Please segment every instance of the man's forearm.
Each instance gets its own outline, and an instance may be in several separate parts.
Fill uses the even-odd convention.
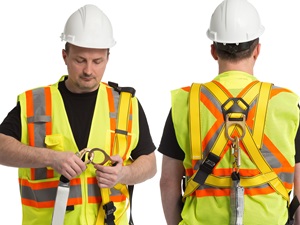
[[[16,167],[30,167],[32,168],[45,167],[50,165],[51,154],[51,150],[42,148],[36,149],[38,148],[28,146],[21,143],[17,140],[9,136],[0,133],[0,164],[7,166]]]
[[[123,183],[128,185],[132,185],[143,182],[144,181],[151,178],[155,175],[157,170],[155,153],[154,152],[147,155],[143,155],[139,157],[131,164],[122,168],[123,172],[122,170],[123,175],[119,183]]]
[[[161,196],[164,213],[167,224],[168,225],[178,225],[181,220],[182,220],[181,215],[181,213],[183,205],[182,201],[182,197],[180,193],[180,190],[176,190],[176,186],[175,185],[171,187],[165,186],[166,187],[161,186]]]

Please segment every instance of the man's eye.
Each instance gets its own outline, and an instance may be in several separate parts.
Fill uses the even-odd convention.
[[[95,62],[94,60],[95,64],[99,64],[103,62],[103,60],[95,60]]]
[[[85,61],[82,59],[76,59],[76,62],[79,63],[83,63]]]

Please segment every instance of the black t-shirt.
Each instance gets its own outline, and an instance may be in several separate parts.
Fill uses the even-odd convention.
[[[166,121],[163,133],[160,144],[158,150],[160,152],[165,155],[170,157],[176,159],[183,161],[184,159],[184,152],[180,147],[177,141],[174,128],[174,123],[173,125],[171,110],[170,111]],[[300,132],[299,130],[300,126],[299,126],[295,140],[296,151],[295,158],[296,163],[300,162]]]
[[[59,83],[58,88],[62,96],[67,114],[70,125],[73,133],[74,138],[79,149],[86,148],[88,140],[95,105],[97,97],[98,90],[88,93],[79,94],[70,92],[66,87],[64,81]],[[131,156],[134,160],[135,159],[142,155],[146,155],[152,153],[156,148],[153,142],[150,132],[147,120],[143,108],[138,100],[139,122],[139,139],[136,148],[132,151]],[[0,133],[2,133],[13,137],[18,140],[21,140],[21,129],[20,110],[20,106],[19,101],[16,106],[10,111],[0,126]]]

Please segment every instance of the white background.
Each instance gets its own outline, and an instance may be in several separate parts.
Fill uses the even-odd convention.
[[[86,1],[80,0],[46,1],[30,0],[26,1],[18,0],[11,0],[1,4],[0,22],[1,31],[0,40],[1,46],[0,55],[1,59],[0,96],[1,103],[0,112],[0,121],[2,121],[9,111],[15,106],[17,94],[34,87],[51,84],[57,82],[61,75],[66,74],[66,69],[61,56],[63,45],[59,37],[69,15],[82,6],[88,3],[95,4],[101,8],[111,20],[117,44],[111,50],[110,60],[103,81],[112,81],[117,82],[122,86],[132,86],[137,90],[136,94],[141,102],[146,113],[154,142],[158,148],[166,117],[170,107],[170,90],[189,85],[193,82],[208,82],[217,75],[217,65],[210,55],[210,46],[211,42],[206,36],[206,31],[208,27],[211,14],[221,0],[202,1],[198,0],[153,0],[149,1],[127,0],[94,0]],[[262,81],[272,82],[278,86],[285,86],[300,95],[299,72],[299,55],[300,51],[299,32],[300,15],[297,0],[276,1],[258,0],[250,0],[260,13],[262,22],[266,29],[260,40],[262,44],[261,53],[253,74]],[[158,172],[154,178],[136,186],[134,191],[133,216],[135,225],[161,225],[165,224],[160,198],[159,181],[161,170],[161,155],[157,151]],[[0,225],[4,220],[8,224],[21,224],[21,206],[17,178],[17,169],[0,166],[1,181],[0,188]]]

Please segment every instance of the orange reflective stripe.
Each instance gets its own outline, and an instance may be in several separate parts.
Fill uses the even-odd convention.
[[[38,190],[50,188],[57,188],[59,182],[58,180],[54,181],[46,181],[35,183],[30,182],[26,179],[23,179],[19,178],[19,184],[22,186],[27,186],[31,188],[33,190]],[[80,178],[75,178],[70,181],[70,185],[74,186],[76,185],[80,185]]]
[[[22,186],[27,186],[31,188],[33,190],[38,190],[48,188],[57,188],[59,181],[52,181],[44,182],[34,183],[30,182],[26,179],[19,179],[19,184]]]
[[[113,151],[112,147],[114,143],[115,134],[116,124],[116,117],[114,117],[110,116],[110,124],[111,136],[110,141],[111,139],[110,148],[110,155],[113,155]],[[106,90],[108,98],[109,109],[109,113],[116,113],[115,107],[114,104],[113,89],[108,86],[106,86]]]
[[[217,196],[230,196],[230,188],[224,188],[220,189],[212,189],[196,190],[196,196],[198,197]],[[275,192],[273,188],[269,186],[261,188],[254,188],[248,189],[250,188],[245,188],[245,194],[248,195],[252,196],[257,195],[270,194]]]
[[[46,115],[51,117],[52,115],[52,103],[50,87],[45,87],[45,113]],[[45,127],[46,125],[46,134],[48,135],[52,134],[52,122],[50,121],[51,122],[46,122]]]
[[[223,196],[230,196],[230,188],[215,189],[213,188],[206,188],[208,189],[197,190],[190,196],[195,196],[199,198],[203,197],[216,196],[220,197]],[[268,186],[263,186],[265,187],[256,188],[258,187],[252,188],[245,188],[245,194],[250,196],[259,195],[264,195],[268,194],[275,193],[274,189],[272,187]]]
[[[37,208],[53,208],[55,203],[55,200],[47,201],[40,202],[33,200],[22,198],[21,201],[23,205],[25,205]],[[68,205],[78,205],[82,204],[82,198],[69,198],[67,204]]]
[[[31,89],[30,91],[26,91],[26,102],[27,100],[26,111],[27,117],[31,117],[34,116],[34,111],[33,94]],[[34,141],[34,124],[32,123],[28,123],[28,128],[29,144],[30,146],[34,146],[35,142]]]
[[[39,202],[32,200],[22,198],[21,201],[23,205],[29,206],[37,208],[53,208],[54,206],[54,199],[53,201]]]
[[[273,88],[270,95],[271,98],[278,94],[282,92],[287,92],[291,93],[291,91],[287,89],[283,88],[279,88],[275,87],[277,88]]]
[[[186,87],[180,88],[183,90],[187,92],[190,92],[190,88],[192,87],[188,86]]]
[[[208,189],[200,190],[196,190],[193,195],[200,198],[202,197],[213,196],[219,197],[222,196],[230,196],[230,188],[215,189],[213,188],[206,188]]]

